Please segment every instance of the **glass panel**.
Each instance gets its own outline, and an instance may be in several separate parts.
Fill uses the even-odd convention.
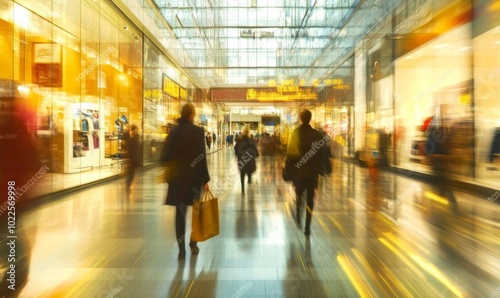
[[[166,20],[171,27],[175,38],[190,38],[182,40],[185,51],[178,51],[176,55],[188,55],[195,64],[189,66],[197,83],[208,87],[232,85],[228,80],[232,82],[250,81],[237,78],[231,79],[227,72],[221,72],[206,77],[211,68],[237,67],[242,68],[283,66],[289,68],[284,73],[299,77],[308,77],[313,81],[321,78],[360,41],[362,37],[388,15],[401,0],[392,0],[374,4],[368,0],[361,4],[356,0],[336,1],[308,1],[253,1],[216,1],[209,4],[203,1],[188,5],[188,1],[155,1]],[[257,53],[258,61],[247,53]],[[280,50],[280,56],[270,51]],[[264,82],[266,78],[253,78]],[[249,72],[244,70],[237,73]],[[169,44],[164,45],[171,48]]]
[[[481,35],[473,40],[474,86],[475,131],[476,135],[475,141],[476,155],[475,168],[476,179],[491,186],[495,187],[500,179],[500,141],[500,46],[500,27],[496,27]],[[462,47],[462,52],[470,52],[471,48]]]
[[[471,26],[467,24],[452,30],[413,52],[398,60],[395,65],[395,74],[394,91],[396,100],[395,107],[396,118],[392,120],[395,124],[399,140],[396,148],[401,166],[409,169],[427,172],[431,171],[428,155],[424,146],[427,139],[424,127],[424,122],[431,117],[435,117],[440,126],[445,128],[449,137],[453,131],[453,136],[449,139],[454,161],[449,166],[450,173],[461,176],[472,176],[473,164],[473,143],[474,133],[471,125],[473,120],[472,105],[472,66],[471,51],[463,50],[471,47]]]

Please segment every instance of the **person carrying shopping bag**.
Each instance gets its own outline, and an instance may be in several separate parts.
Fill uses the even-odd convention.
[[[168,175],[166,179],[169,186],[165,204],[176,207],[175,223],[176,231],[176,236],[179,249],[178,259],[184,259],[186,254],[185,243],[185,236],[187,207],[193,205],[194,200],[199,199],[202,193],[209,191],[209,184],[210,178],[207,165],[204,135],[203,129],[193,124],[193,121],[196,113],[194,105],[187,103],[182,107],[181,116],[178,120],[178,125],[172,129],[166,140],[160,159],[160,163],[168,167]],[[189,245],[193,255],[200,253],[196,241],[190,241]]]

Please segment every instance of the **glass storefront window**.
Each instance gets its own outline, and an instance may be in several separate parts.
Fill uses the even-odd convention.
[[[111,152],[117,146],[107,139],[116,132],[115,120],[122,115],[142,128],[142,35],[110,3],[103,1],[82,1],[78,4],[72,3],[71,9],[62,2],[50,4],[32,1],[5,1],[7,6],[0,20],[1,43],[12,50],[1,54],[0,80],[4,82],[13,81],[25,88],[27,96],[23,104],[30,112],[30,128],[38,153],[40,165],[49,170],[38,183],[39,195],[45,194],[76,186],[121,173],[122,167],[112,167]]]
[[[426,172],[430,171],[429,162],[425,152],[426,135],[422,128],[424,121],[430,117],[436,117],[442,120],[450,131],[455,128],[455,141],[461,143],[460,153],[465,155],[458,156],[452,170],[457,175],[465,177],[472,177],[473,143],[473,131],[470,123],[473,123],[471,86],[472,78],[471,51],[464,48],[471,49],[471,29],[469,24],[457,28],[445,34],[396,61],[395,71],[396,121],[398,136],[397,147],[400,167]]]
[[[476,144],[475,165],[475,172],[477,180],[493,187],[497,186],[500,179],[500,149],[498,145],[500,142],[500,81],[500,26],[490,30],[475,38],[473,42],[474,76],[474,103]]]

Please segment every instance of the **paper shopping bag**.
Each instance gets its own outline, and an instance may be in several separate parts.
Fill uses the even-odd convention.
[[[219,219],[218,200],[210,191],[206,191],[199,200],[195,200],[193,204],[192,221],[191,241],[197,242],[204,241],[219,234]]]

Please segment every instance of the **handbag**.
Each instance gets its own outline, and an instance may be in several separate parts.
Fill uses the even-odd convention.
[[[330,151],[325,147],[323,147],[320,152],[321,156],[320,174],[321,176],[325,176],[332,173],[332,166],[331,164],[329,155]]]
[[[170,182],[172,179],[173,175],[172,171],[172,167],[168,164],[164,164],[159,168],[160,173],[157,175],[156,180],[157,183],[161,183]]]
[[[295,169],[294,164],[291,160],[291,159],[287,157],[285,160],[285,165],[286,166],[282,167],[282,177],[285,182],[289,182],[293,181],[293,179],[296,173]]]
[[[179,171],[179,167],[180,169],[179,163],[175,161],[169,161],[161,165],[159,169],[160,173],[157,175],[156,180],[157,183],[165,183],[165,182],[170,184],[172,182],[177,178]]]
[[[192,222],[191,241],[198,242],[207,240],[219,234],[219,218],[218,199],[214,197],[211,191],[205,191],[199,200],[195,200],[193,203]]]

